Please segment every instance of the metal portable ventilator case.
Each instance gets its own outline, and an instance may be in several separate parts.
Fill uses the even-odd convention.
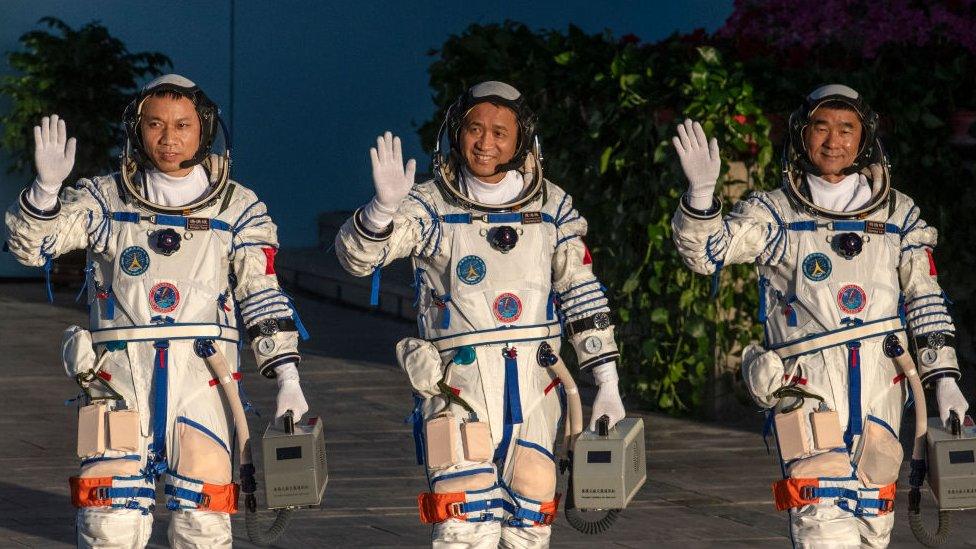
[[[575,506],[580,509],[624,509],[646,480],[646,452],[643,420],[639,418],[623,418],[611,429],[606,430],[605,424],[598,427],[598,432],[585,431],[580,434],[575,443],[573,455],[572,482]]]
[[[952,427],[946,429],[938,417],[928,418],[927,442],[928,482],[941,510],[959,510],[976,508],[976,423],[967,415],[962,422],[954,422],[959,426],[958,435],[952,432]]]
[[[274,422],[269,425],[262,439],[264,482],[268,509],[277,509],[289,507],[306,507],[319,505],[323,497],[328,478],[328,470],[325,449],[323,426],[319,417],[309,417],[296,425],[286,420],[283,427]]]

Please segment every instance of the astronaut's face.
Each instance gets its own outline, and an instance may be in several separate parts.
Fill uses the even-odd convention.
[[[813,112],[803,135],[805,147],[812,164],[820,170],[822,178],[836,184],[845,177],[842,171],[854,163],[860,148],[863,128],[859,118],[853,110],[822,107]]]
[[[192,158],[196,153],[200,144],[201,125],[195,106],[191,100],[182,96],[177,98],[168,94],[150,96],[143,104],[140,121],[140,129],[144,147],[149,157],[160,171],[170,176],[181,177],[187,175],[193,167],[181,168],[179,164]]]
[[[460,148],[468,169],[477,177],[486,183],[497,183],[504,178],[505,172],[495,173],[498,166],[510,162],[515,153],[519,135],[516,115],[511,109],[484,102],[477,105],[467,113],[460,131]]]

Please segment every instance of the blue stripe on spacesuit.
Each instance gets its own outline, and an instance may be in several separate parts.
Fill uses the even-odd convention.
[[[557,240],[556,247],[570,240],[575,239],[580,237],[576,234],[572,234],[561,238]]]
[[[495,472],[494,468],[488,467],[462,471],[441,475],[432,479],[430,484],[435,484],[440,481],[463,477],[486,473],[490,474]]]
[[[565,224],[580,219],[580,214],[574,209],[565,215],[564,218],[556,221],[556,228],[560,227]],[[571,215],[575,212],[575,216]]]
[[[257,219],[265,217],[270,221],[270,215],[266,212],[262,213],[255,214],[243,221],[234,225],[233,230],[234,233],[237,233],[245,228],[249,227],[251,222]]]
[[[558,221],[561,217],[562,211],[562,209],[566,202],[569,197],[569,195],[568,194],[564,194],[562,199],[557,209],[555,215],[555,217]]]
[[[240,307],[240,312],[243,314],[252,314],[257,308],[263,304],[267,304],[268,301],[275,299],[284,299],[286,304],[288,298],[280,291],[272,288],[268,291],[275,291],[274,295],[270,295],[249,303]]]
[[[913,214],[914,214],[920,211],[917,205],[912,205],[914,206],[908,210],[901,226],[901,234],[904,235],[911,231],[911,230],[918,223],[919,219],[917,217],[910,227],[906,228],[908,224],[909,220]]]
[[[562,292],[558,294],[561,299],[565,298],[568,294],[574,291],[592,284],[599,284],[599,282],[596,278],[592,279],[592,280],[575,285]]]
[[[244,242],[233,246],[233,250],[236,250],[247,247],[258,246],[277,248],[279,247],[276,244],[268,242],[258,241],[253,242]]]
[[[584,305],[586,305],[596,301],[608,299],[600,291],[601,295],[587,300],[582,301],[578,301],[574,299],[574,303],[570,306],[561,307],[561,311],[564,315],[577,314],[579,313],[573,311]]]
[[[241,221],[249,211],[259,204],[260,204],[260,200],[256,200],[245,208],[234,222],[233,225],[235,228],[239,226]]]
[[[862,431],[861,404],[861,374],[859,349],[861,345],[859,341],[847,342],[848,354],[849,379],[848,382],[848,397],[849,409],[848,424],[843,437],[845,444],[850,452],[852,448],[854,436],[860,435]]]

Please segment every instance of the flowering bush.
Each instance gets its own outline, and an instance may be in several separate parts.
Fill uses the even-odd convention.
[[[747,56],[759,53],[787,52],[791,61],[802,64],[806,60],[804,55],[826,47],[838,46],[861,59],[875,59],[885,47],[893,45],[921,47],[957,47],[976,55],[976,11],[973,0],[956,0],[941,2],[924,2],[903,0],[735,0],[735,11],[716,35],[723,38],[736,38],[746,48],[740,51]]]

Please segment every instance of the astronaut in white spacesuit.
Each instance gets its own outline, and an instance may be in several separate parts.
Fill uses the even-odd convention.
[[[897,344],[911,338],[923,384],[935,387],[941,419],[946,422],[951,410],[964,417],[968,405],[956,382],[960,375],[954,347],[954,327],[932,255],[938,233],[921,218],[913,199],[891,188],[887,161],[876,134],[878,117],[854,89],[834,84],[815,89],[790,119],[784,154],[784,180],[780,189],[751,194],[723,218],[714,190],[721,163],[716,139],[708,141],[700,125],[685,120],[673,141],[689,184],[673,220],[674,240],[687,265],[696,272],[711,275],[730,263],[756,262],[760,296],[759,320],[765,327],[765,344],[749,346],[743,353],[742,375],[756,403],[769,410],[770,424],[775,426],[784,479],[773,486],[777,508],[790,512],[792,540],[797,547],[886,547],[894,522],[893,504],[902,452],[897,435],[908,390],[903,376],[892,361]]]
[[[615,363],[618,355],[604,289],[593,273],[591,256],[583,241],[588,226],[564,190],[543,178],[533,116],[519,91],[507,84],[491,81],[473,86],[450,107],[440,133],[433,180],[414,185],[415,161],[403,163],[399,139],[385,133],[371,152],[376,196],[345,223],[336,239],[336,254],[345,269],[356,276],[378,275],[380,268],[396,259],[409,256],[414,266],[419,338],[408,338],[397,344],[398,359],[410,377],[419,402],[414,416],[419,460],[426,464],[431,490],[417,498],[422,522],[434,524],[433,547],[548,547],[551,523],[557,512],[554,442],[561,411],[559,382],[544,365],[566,335],[575,348],[581,370],[591,371],[599,386],[590,427],[601,415],[609,415],[612,425],[624,416]],[[448,157],[440,155],[440,142],[445,136],[451,147]]]
[[[300,323],[289,298],[281,291],[275,275],[276,229],[263,203],[249,189],[229,179],[229,152],[212,154],[214,140],[220,130],[217,108],[190,79],[168,74],[148,83],[123,114],[127,140],[120,173],[79,180],[76,186],[60,189],[74,166],[75,138],[68,139],[65,122],[52,114],[34,128],[37,177],[5,214],[10,252],[24,265],[42,266],[70,250],[86,249],[90,331],[75,327],[65,333],[65,370],[79,381],[90,397],[79,413],[78,454],[82,461],[79,476],[71,478],[71,495],[77,512],[77,542],[80,547],[144,547],[151,533],[156,479],[164,478],[167,507],[173,511],[168,539],[174,547],[231,547],[230,514],[237,510],[238,488],[232,477],[232,429],[217,379],[202,357],[209,344],[224,354],[237,380],[238,346],[245,331],[250,337],[261,375],[278,379],[277,417],[291,409],[298,418],[307,411],[297,372]]]

